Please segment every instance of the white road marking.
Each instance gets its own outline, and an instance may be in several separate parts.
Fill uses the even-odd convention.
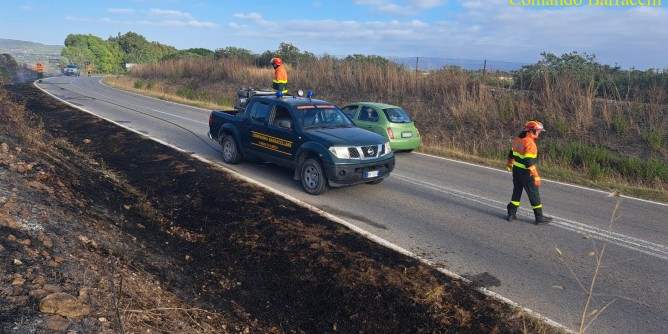
[[[504,169],[500,168],[495,168],[491,167],[468,162],[456,160],[452,159],[419,152],[414,152],[410,154],[417,154],[441,160],[444,160],[461,164],[463,164],[475,167],[487,169],[499,172],[508,174],[509,172]],[[610,193],[610,192],[578,185],[556,181],[548,179],[541,177],[542,182],[545,183],[546,181],[562,185],[579,189],[602,193]],[[650,203],[655,205],[668,206],[668,203],[658,202],[624,195],[620,195],[620,197],[626,198],[643,202]]]
[[[558,217],[554,217],[553,222],[549,225],[554,226],[573,232],[579,233],[598,240],[609,242],[616,245],[664,260],[668,260],[668,246],[654,243],[644,240],[622,234],[605,230],[574,221]],[[505,213],[507,203],[465,192],[439,185],[405,176],[395,172],[391,175],[397,179],[423,187],[490,207],[501,210]],[[518,214],[528,217],[533,217],[533,213],[530,209],[519,208]]]
[[[121,101],[125,106],[129,105],[138,108],[140,108],[151,111],[161,114],[180,119],[199,124],[203,124],[208,126],[208,122],[203,122],[189,118],[174,114],[155,109],[148,108],[144,106],[130,103],[127,101],[117,99],[113,97],[91,91],[85,89],[85,87],[78,86],[73,83],[71,83],[73,86],[83,90],[89,94],[94,94],[109,100],[120,103]],[[120,92],[125,92],[127,91],[117,90]],[[184,105],[180,106],[188,107]],[[137,96],[142,96],[141,94]],[[109,88],[116,89],[111,87]],[[133,94],[135,93],[129,92]]]

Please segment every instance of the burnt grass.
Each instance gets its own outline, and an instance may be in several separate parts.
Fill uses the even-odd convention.
[[[38,299],[19,297],[30,289],[7,288],[9,277],[43,275],[50,284],[58,285],[75,295],[84,290],[96,298],[82,299],[94,309],[89,316],[70,320],[69,330],[92,332],[324,333],[561,333],[527,314],[479,292],[474,286],[447,276],[417,260],[381,246],[308,209],[254,185],[239,180],[223,168],[209,164],[59,102],[29,84],[6,86],[15,102],[26,107],[34,127],[42,123],[39,139],[43,146],[23,147],[20,159],[37,162],[38,169],[20,176],[41,183],[53,192],[28,189],[22,198],[40,205],[40,215],[50,217],[44,224],[44,233],[54,240],[54,246],[43,251],[64,254],[61,265],[41,265],[39,256],[27,259],[28,270],[10,264],[26,248],[6,238],[10,234],[19,240],[34,238],[37,232],[0,224],[0,256],[4,290],[0,290],[0,332],[39,332],[42,315],[37,308]]]

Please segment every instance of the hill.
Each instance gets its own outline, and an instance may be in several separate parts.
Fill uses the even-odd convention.
[[[10,55],[20,64],[25,64],[30,67],[39,62],[45,65],[49,63],[52,58],[54,63],[53,67],[57,66],[60,62],[61,56],[61,52],[64,46],[60,45],[48,45],[27,41],[8,39],[4,39],[0,38],[0,54],[6,53]]]

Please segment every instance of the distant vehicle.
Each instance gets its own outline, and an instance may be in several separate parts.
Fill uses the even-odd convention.
[[[392,150],[410,152],[417,148],[421,145],[421,139],[420,134],[413,121],[404,109],[400,107],[382,103],[368,102],[359,102],[344,106],[340,109],[352,119],[356,126],[377,133],[388,139]]]
[[[69,64],[63,68],[63,74],[66,76],[80,76],[80,69],[78,66],[73,64]]]
[[[209,120],[209,137],[219,142],[222,148],[223,160],[229,164],[237,164],[245,157],[254,157],[293,169],[295,180],[301,180],[304,190],[308,193],[314,195],[322,194],[329,188],[363,183],[378,184],[391,174],[395,164],[394,155],[386,138],[357,127],[332,103],[307,97],[282,96],[256,94],[246,98],[244,110],[212,111]]]

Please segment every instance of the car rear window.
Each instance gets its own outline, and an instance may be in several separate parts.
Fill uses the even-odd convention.
[[[395,123],[411,123],[412,121],[410,117],[408,115],[403,109],[399,108],[387,108],[382,110],[385,113],[386,117],[390,122]]]

